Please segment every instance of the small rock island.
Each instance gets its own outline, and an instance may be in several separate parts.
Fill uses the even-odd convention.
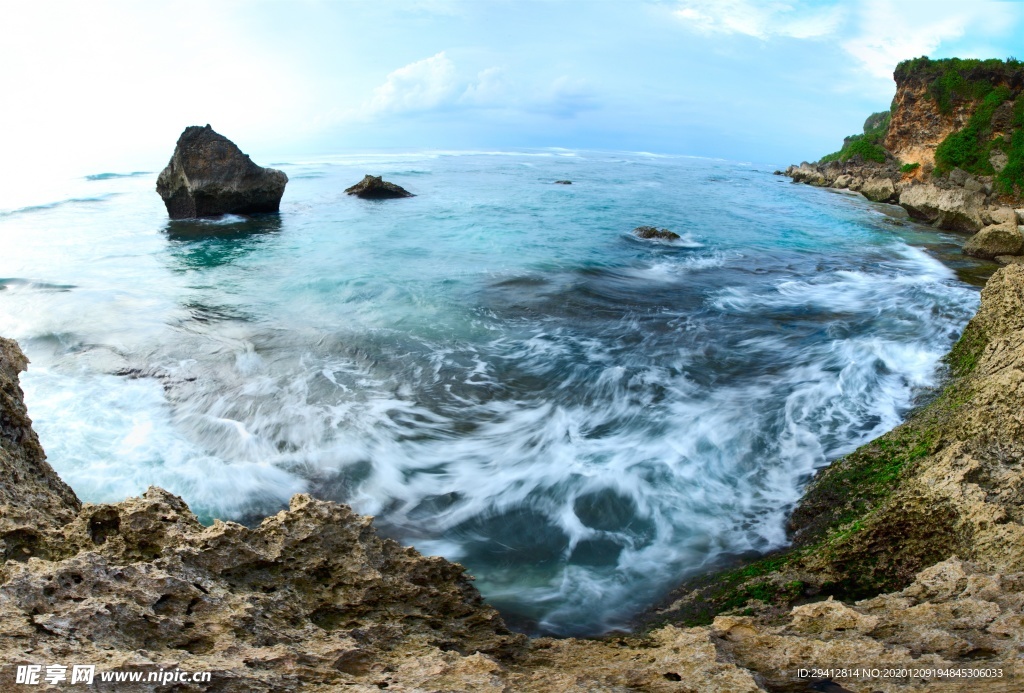
[[[158,176],[156,188],[164,202],[171,219],[186,219],[233,214],[247,214],[277,212],[289,177],[282,171],[258,166],[230,140],[216,132],[208,124],[204,127],[196,126],[187,127],[178,139],[174,152],[167,166]]]
[[[346,194],[355,195],[363,199],[388,199],[410,197],[415,195],[395,184],[386,181],[380,176],[365,175],[361,181],[345,190]]]

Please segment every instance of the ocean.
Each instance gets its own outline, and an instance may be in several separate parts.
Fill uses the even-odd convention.
[[[219,517],[254,524],[301,492],[350,504],[389,537],[467,565],[482,593],[517,629],[588,636],[623,626],[684,578],[732,556],[784,546],[786,518],[817,469],[896,425],[942,382],[942,359],[978,305],[978,281],[991,266],[959,256],[962,237],[916,226],[897,208],[789,182],[766,165],[650,154],[549,149],[532,151],[379,153],[260,162],[284,170],[290,178],[279,215],[171,222],[154,188],[156,172],[99,173],[70,182],[49,198],[0,208],[0,335],[17,339],[33,363],[22,379],[29,410],[52,465],[85,502],[116,502],[156,484],[182,496],[205,523]],[[416,198],[365,202],[342,193],[368,173],[383,176],[416,194]],[[639,240],[630,233],[640,224],[669,228],[682,236],[678,241]]]

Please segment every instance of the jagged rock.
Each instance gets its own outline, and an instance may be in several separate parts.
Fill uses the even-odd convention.
[[[876,202],[887,202],[895,199],[896,191],[893,183],[889,178],[873,177],[864,182],[860,190],[863,195],[869,199]]]
[[[673,240],[680,239],[679,235],[667,229],[659,229],[649,226],[641,226],[634,229],[633,234],[637,237],[643,239],[652,239]]]
[[[986,226],[967,240],[963,247],[963,254],[986,259],[993,259],[998,256],[1009,255],[1019,255],[1024,247],[1024,237],[1021,232],[1022,227],[1018,226],[1015,222],[1008,222]]]
[[[383,180],[381,176],[366,175],[361,181],[345,190],[346,194],[355,195],[364,199],[388,199],[410,197],[415,196],[403,188],[397,185]]]
[[[982,211],[985,207],[985,195],[980,192],[969,192],[959,187],[947,189],[940,188],[933,184],[914,184],[904,189],[900,194],[899,202],[913,218],[926,221],[941,229],[972,232],[980,230],[983,226]]]
[[[82,505],[76,495],[57,475],[48,463],[28,415],[18,380],[19,373],[27,367],[28,361],[15,342],[0,337],[0,560],[26,561],[33,556],[46,555],[41,536],[48,530],[63,525],[76,515]]]
[[[258,166],[232,142],[207,126],[188,126],[179,138],[174,152],[167,166],[158,176],[156,189],[164,201],[169,215],[172,219],[181,219],[233,214],[247,214],[277,212],[288,178],[282,171]]]

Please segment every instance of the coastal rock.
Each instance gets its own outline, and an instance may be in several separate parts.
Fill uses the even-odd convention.
[[[650,239],[673,240],[680,239],[679,235],[667,229],[660,229],[650,226],[641,226],[634,229],[633,234],[637,237],[643,239]]]
[[[963,254],[986,259],[993,259],[998,256],[1011,255],[1019,255],[1024,247],[1024,236],[1015,221],[986,226],[967,240],[963,247]]]
[[[982,211],[985,207],[985,195],[980,192],[970,192],[960,187],[945,189],[932,184],[914,184],[904,189],[899,196],[899,204],[904,207],[913,218],[928,222],[941,229],[971,232],[980,230],[983,226]]]
[[[820,172],[817,168],[806,162],[802,162],[799,167],[791,167],[788,175],[792,178],[794,182],[801,182],[817,186],[823,186],[828,184],[824,174]]]
[[[832,184],[831,187],[838,189],[848,189],[850,186],[850,184],[853,180],[853,176],[846,174],[842,174],[838,176]]]
[[[18,374],[26,369],[28,361],[15,342],[0,337],[0,560],[26,561],[33,556],[45,555],[42,537],[46,531],[66,524],[79,512],[81,503],[75,494],[57,475],[49,464],[29,418],[18,379]]]
[[[889,178],[875,177],[864,182],[860,190],[861,193],[870,200],[877,202],[888,202],[896,199],[896,191],[893,183]]]
[[[389,199],[410,197],[415,196],[403,188],[397,185],[383,180],[381,176],[366,175],[360,182],[346,189],[345,193],[365,199]]]
[[[567,180],[558,180],[554,182],[556,183],[555,184],[567,185],[571,185],[573,181]]]
[[[164,201],[169,216],[173,219],[181,219],[234,214],[247,214],[277,212],[288,178],[282,171],[258,166],[232,142],[208,126],[191,126],[186,128],[179,138],[174,152],[167,166],[158,176],[156,189]]]

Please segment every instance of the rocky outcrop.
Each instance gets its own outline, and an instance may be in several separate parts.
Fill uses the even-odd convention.
[[[379,176],[366,175],[361,181],[345,190],[346,194],[355,195],[364,199],[388,199],[410,197],[414,195],[398,185],[385,181]]]
[[[641,226],[634,229],[633,234],[637,237],[642,239],[675,240],[680,239],[679,235],[667,229],[660,229],[650,226]]]
[[[28,362],[14,341],[0,338],[0,509],[0,559],[23,561],[44,551],[40,539],[45,531],[67,524],[77,513],[82,506],[75,494],[57,475],[48,463],[26,409],[17,376],[28,366]]]
[[[933,224],[938,228],[968,232],[978,231],[983,225],[982,213],[987,207],[984,193],[978,191],[972,192],[962,187],[941,188],[933,184],[918,184],[905,187],[899,195],[899,202],[913,218]]]
[[[863,182],[859,190],[862,194],[870,200],[877,202],[889,202],[896,200],[896,192],[895,187],[891,179],[882,177],[873,177]]]
[[[158,176],[156,189],[164,203],[172,220],[233,214],[252,214],[278,211],[288,178],[282,171],[258,166],[232,142],[208,126],[191,126],[186,128],[179,138],[168,166]]]
[[[1024,236],[1022,232],[1023,227],[1018,226],[1015,221],[990,225],[983,228],[966,242],[963,247],[963,254],[986,259],[994,259],[1000,256],[1019,256],[1024,248]]]

